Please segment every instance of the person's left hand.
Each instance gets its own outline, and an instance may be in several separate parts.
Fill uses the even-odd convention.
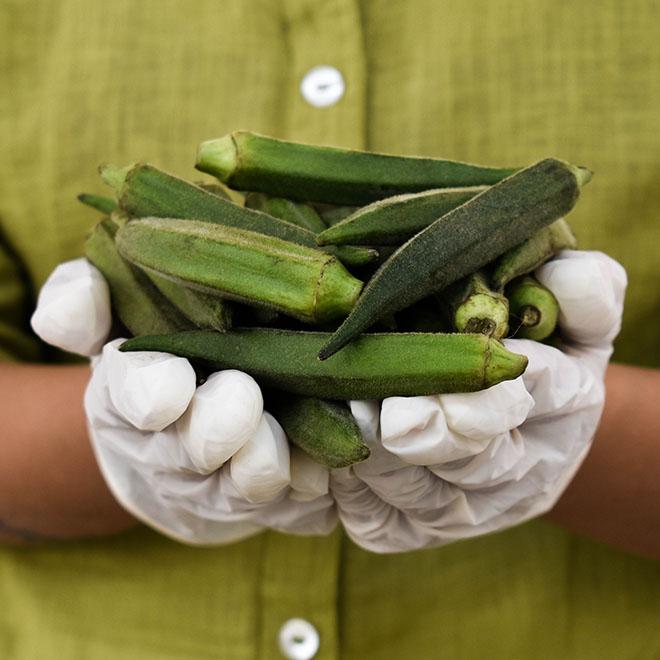
[[[31,322],[36,333],[47,343],[91,358],[91,376],[84,398],[89,438],[103,476],[117,501],[137,518],[170,537],[191,544],[227,544],[269,528],[294,534],[323,535],[332,532],[338,520],[332,498],[328,494],[328,470],[295,447],[290,448],[282,427],[264,409],[260,387],[248,374],[232,369],[209,374],[205,382],[197,387],[195,369],[186,359],[159,352],[120,352],[121,339],[107,341],[112,319],[108,287],[101,273],[83,258],[59,265],[43,287]]]
[[[601,253],[566,251],[537,270],[536,277],[556,295],[560,308],[559,322],[564,342],[562,350],[528,340],[504,340],[508,349],[526,355],[530,363],[521,378],[501,383],[482,392],[415,397],[393,397],[381,402],[351,402],[351,408],[371,449],[371,457],[362,463],[331,473],[331,489],[344,527],[356,544],[375,552],[398,552],[434,546],[507,528],[548,511],[559,498],[587,454],[604,406],[604,373],[620,326],[626,280],[625,272],[619,264]]]

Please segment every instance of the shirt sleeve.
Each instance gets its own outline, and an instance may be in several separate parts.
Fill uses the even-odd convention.
[[[19,259],[13,252],[0,232],[0,362],[36,361],[42,358],[42,344],[30,328],[29,319],[34,306],[34,297],[28,277]]]

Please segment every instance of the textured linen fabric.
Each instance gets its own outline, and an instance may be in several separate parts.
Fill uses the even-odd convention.
[[[98,163],[145,160],[193,180],[201,178],[192,168],[196,143],[238,128],[333,145],[454,158],[492,165],[523,165],[549,154],[591,167],[596,174],[570,218],[583,248],[604,250],[623,263],[631,277],[618,360],[659,367],[660,269],[657,247],[660,236],[660,75],[659,4],[653,0],[587,0],[581,3],[534,2],[339,0],[140,0],[5,0],[0,7],[0,350],[2,359],[35,360],[46,354],[25,328],[35,292],[58,262],[77,256],[97,215],[74,200],[80,191],[104,192],[94,171]],[[505,532],[429,551],[382,557],[362,551],[337,532],[327,538],[299,538],[269,533],[226,547],[193,550],[143,529],[113,539],[0,550],[0,657],[11,659],[276,658],[278,628],[291,616],[307,618],[321,633],[320,658],[481,658],[660,658],[660,565],[578,537],[538,520]],[[299,94],[300,78],[318,63],[338,67],[346,81],[346,94],[336,106],[311,108]]]

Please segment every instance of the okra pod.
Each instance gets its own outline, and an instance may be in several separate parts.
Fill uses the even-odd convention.
[[[513,336],[541,341],[550,336],[556,328],[559,310],[558,303],[553,293],[532,276],[524,276],[510,283],[506,293],[509,300],[511,320],[510,324],[513,331]]]
[[[232,300],[272,308],[305,321],[320,323],[345,316],[353,306],[362,287],[362,282],[353,277],[335,257],[310,248],[258,233],[201,221],[158,218],[146,218],[128,222],[117,234],[117,245],[122,256],[141,269]]]
[[[404,308],[434,292],[441,290],[462,277],[481,268],[509,249],[527,239],[542,227],[567,214],[577,201],[581,187],[591,176],[590,171],[553,159],[546,159],[514,174],[441,217],[402,246],[381,267],[367,285],[352,311],[319,354],[321,360],[331,356],[380,318]]]
[[[149,165],[140,164],[124,168],[105,166],[102,170],[102,178],[117,190],[120,208],[134,218],[153,217],[195,219],[253,231],[310,247],[318,248],[313,232],[263,212],[239,206],[233,202],[211,193],[197,186]],[[378,258],[378,253],[367,248],[348,246],[324,249],[326,253],[335,254],[347,265],[359,265],[371,262]]]
[[[205,361],[212,369],[231,368],[246,371],[264,386],[322,399],[381,399],[391,396],[407,396],[476,391],[519,376],[527,366],[527,357],[510,352],[498,341],[480,334],[428,334],[400,333],[364,334],[331,361],[319,362],[317,353],[330,337],[329,333],[250,328],[233,330],[223,333],[196,331],[138,338],[125,343],[120,350],[139,350],[164,351],[185,357]]]
[[[337,245],[347,244],[358,245],[400,245],[435,221],[441,216],[464,203],[487,188],[482,187],[432,190],[412,194],[398,195],[375,202],[359,209],[353,214],[319,234],[316,241],[320,245],[332,244]]]
[[[144,274],[125,261],[118,252],[115,243],[116,226],[111,220],[104,220],[95,226],[86,243],[86,258],[104,274],[110,290],[113,309],[119,319],[133,335],[175,332],[195,327],[183,317],[174,306],[169,303]]]
[[[268,402],[269,409],[282,426],[289,440],[312,457],[315,461],[332,469],[345,467],[367,459],[370,453],[368,446],[363,441],[361,432],[350,411],[344,403],[329,401],[287,393],[286,395],[276,396]]]
[[[394,195],[438,188],[475,186],[493,184],[515,172],[517,168],[495,168],[433,158],[407,157],[304,144],[281,140],[245,131],[238,131],[217,139],[204,142],[200,145],[196,168],[213,175],[233,189],[256,191],[290,199],[345,205],[362,205]]]
[[[508,330],[509,305],[506,297],[490,289],[486,277],[482,272],[478,271],[458,281],[437,295],[438,300],[447,307],[448,315],[451,319],[454,327],[458,332],[481,333],[499,340],[506,335]]]
[[[491,276],[491,285],[498,291],[502,291],[507,283],[517,277],[531,272],[560,251],[564,249],[574,249],[577,245],[575,236],[569,224],[561,218],[541,229],[524,242],[501,255],[497,261]]]
[[[110,182],[117,192],[120,208],[134,218],[152,217],[194,219],[257,232],[311,247],[315,245],[314,235],[310,232],[261,212],[241,207],[234,203],[207,191],[191,183],[149,165],[140,164],[127,168],[117,168],[113,166],[105,166],[102,171],[102,176],[106,182]]]

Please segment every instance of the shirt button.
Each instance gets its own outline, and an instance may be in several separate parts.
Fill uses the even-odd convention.
[[[315,107],[327,107],[335,104],[343,97],[345,89],[345,85],[343,77],[339,70],[333,67],[324,65],[312,68],[303,78],[300,87],[301,93],[305,100],[311,105]]]
[[[292,660],[310,660],[315,656],[319,648],[319,634],[313,625],[304,619],[298,618],[292,618],[285,622],[282,626],[279,633],[279,643],[280,649],[285,658]]]

